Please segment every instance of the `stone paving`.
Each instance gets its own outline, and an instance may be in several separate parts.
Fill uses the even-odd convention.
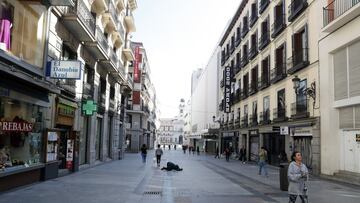
[[[161,171],[153,162],[153,151],[149,152],[147,163],[142,164],[140,154],[126,154],[125,159],[108,163],[56,179],[27,186],[0,194],[0,202],[15,203],[39,203],[46,202],[57,203],[72,202],[80,203],[84,202],[89,203],[121,202],[128,203],[142,202],[155,203],[195,203],[199,202],[214,203],[242,202],[247,203],[269,203],[276,202],[283,203],[288,202],[287,193],[279,189],[279,174],[277,168],[269,168],[269,178],[257,175],[257,166],[249,164],[244,164],[234,160],[227,162],[223,159],[215,159],[211,156],[186,154],[181,151],[166,150],[161,165],[165,165],[168,160],[178,164],[185,169],[179,172],[173,172]],[[311,177],[309,184],[309,202],[324,203],[360,203],[360,188],[355,186],[337,183]]]

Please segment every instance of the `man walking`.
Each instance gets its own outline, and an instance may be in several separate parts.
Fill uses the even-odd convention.
[[[215,158],[220,158],[219,155],[219,147],[216,147],[216,151]]]
[[[259,154],[259,175],[263,174],[262,173],[262,169],[265,173],[265,176],[268,177],[267,164],[266,162],[267,158],[267,152],[264,147],[261,147]]]
[[[227,147],[224,152],[225,153],[226,161],[229,162],[230,155],[231,153],[230,154],[230,149]]]
[[[160,166],[161,158],[162,154],[163,156],[163,151],[160,147],[160,145],[158,145],[158,147],[155,151],[156,159],[158,168]]]
[[[146,163],[147,149],[146,145],[144,144],[143,144],[140,150],[141,150],[141,154],[143,163]]]
[[[240,150],[240,155],[239,160],[244,164],[245,164],[246,150],[244,146],[242,146],[242,148]]]

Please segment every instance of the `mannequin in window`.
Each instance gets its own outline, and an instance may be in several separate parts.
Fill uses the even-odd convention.
[[[11,32],[11,28],[13,24],[13,7],[10,3],[5,0],[1,0],[0,5],[0,43],[5,44],[5,46],[6,50],[10,50],[11,38],[10,40]]]

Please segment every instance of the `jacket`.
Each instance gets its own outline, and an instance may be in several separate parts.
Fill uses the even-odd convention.
[[[289,194],[298,195],[306,195],[307,193],[306,185],[305,184],[308,179],[308,170],[305,164],[301,163],[301,165],[299,166],[295,163],[297,162],[292,161],[289,166],[288,171],[288,179],[289,183],[288,192]]]

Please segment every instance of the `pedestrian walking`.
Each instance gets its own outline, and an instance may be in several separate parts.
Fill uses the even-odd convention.
[[[224,152],[226,159],[227,162],[229,162],[230,154],[230,149],[227,147]]]
[[[192,151],[193,155],[195,155],[196,148],[194,147],[193,146]]]
[[[307,203],[308,202],[307,189],[306,183],[308,180],[308,170],[305,164],[302,163],[302,156],[300,152],[296,151],[292,153],[291,159],[292,161],[289,166],[288,171],[288,177],[289,185],[288,189],[289,199],[289,203],[295,203],[297,198],[298,195],[303,203]]]
[[[189,146],[188,151],[189,155],[190,155],[192,150],[192,146]]]
[[[184,145],[183,144],[182,149],[184,154],[186,154],[186,146]]]
[[[161,158],[162,154],[163,156],[163,151],[160,147],[160,145],[158,145],[158,147],[155,151],[156,160],[158,168],[160,166]]]
[[[169,143],[168,148],[170,151],[171,149],[171,145]]]
[[[239,159],[244,165],[245,163],[246,158],[245,160],[246,157],[246,149],[243,145],[242,148],[240,150],[240,155]]]
[[[198,145],[196,151],[197,151],[197,155],[200,155],[200,150]]]
[[[219,153],[219,147],[216,147],[216,151],[215,158],[220,158]]]
[[[147,149],[146,145],[144,144],[143,144],[140,150],[141,150],[141,154],[143,163],[146,163]]]
[[[261,175],[263,170],[265,172],[265,176],[268,177],[267,165],[266,160],[267,162],[267,154],[268,156],[266,149],[263,147],[261,147],[259,154],[259,175]]]

